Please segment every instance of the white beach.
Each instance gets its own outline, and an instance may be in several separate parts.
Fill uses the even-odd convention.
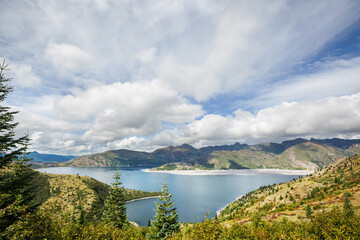
[[[151,197],[146,197],[135,199],[133,199],[131,200],[125,202],[128,203],[140,200],[149,199],[155,198],[159,198],[159,196],[149,196]]]
[[[270,174],[291,175],[307,175],[313,173],[314,173],[314,171],[308,170],[295,170],[273,169],[243,169],[221,170],[175,170],[167,171],[169,170],[156,171],[149,169],[143,169],[140,171],[155,173],[165,173],[169,174],[186,175],[237,175],[255,175]]]

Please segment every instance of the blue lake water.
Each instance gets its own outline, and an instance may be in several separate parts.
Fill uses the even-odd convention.
[[[160,173],[144,172],[136,168],[120,168],[121,177],[121,181],[126,188],[135,189],[146,191],[160,191],[166,176],[166,181],[169,185],[170,191],[179,215],[179,221],[196,222],[202,219],[209,211],[212,218],[217,211],[238,197],[256,189],[261,186],[288,181],[299,177],[299,175],[264,174],[246,175],[204,175],[200,176],[186,175],[179,175],[164,173]],[[42,172],[62,174],[78,174],[82,176],[89,176],[108,184],[113,183],[113,176],[116,171],[116,168],[99,168],[56,167],[58,168],[48,168],[38,169]],[[132,202],[126,204],[129,220],[134,221],[140,225],[146,225],[149,218],[153,220],[156,199],[145,199]]]

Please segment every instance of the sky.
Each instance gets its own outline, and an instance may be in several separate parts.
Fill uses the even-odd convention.
[[[171,145],[189,144],[195,147],[240,143],[254,144],[268,142],[279,142],[300,137],[360,139],[360,0],[326,0],[308,1],[264,0],[180,1],[158,0],[154,1],[120,0],[0,0],[0,59],[5,59],[10,69],[4,76],[11,78],[14,90],[3,103],[20,112],[15,119],[19,124],[16,130],[18,137],[28,132],[32,140],[30,150],[44,153],[82,155],[114,149],[126,149],[149,151]]]

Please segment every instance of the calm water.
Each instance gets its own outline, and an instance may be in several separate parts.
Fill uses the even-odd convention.
[[[212,175],[200,176],[178,175],[162,173],[152,173],[140,171],[140,169],[132,168],[120,169],[122,184],[127,188],[136,189],[146,191],[160,191],[165,179],[169,185],[179,216],[179,221],[195,222],[204,217],[207,212],[210,212],[210,217],[214,216],[215,212],[227,204],[235,200],[236,198],[261,186],[288,181],[300,176],[298,175],[260,174],[254,175]],[[64,174],[78,174],[84,176],[89,176],[105,183],[111,184],[113,181],[113,176],[116,170],[115,168],[88,168],[66,167],[60,167],[56,168],[48,168],[38,169],[42,172]],[[129,220],[134,221],[140,225],[146,225],[149,218],[153,219],[155,206],[154,199],[147,199],[126,203]]]

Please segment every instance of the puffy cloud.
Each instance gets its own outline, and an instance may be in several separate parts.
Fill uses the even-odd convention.
[[[97,141],[110,141],[116,138],[134,135],[150,135],[161,129],[161,124],[163,121],[178,124],[192,121],[204,113],[200,105],[191,104],[189,101],[182,97],[175,91],[168,88],[160,84],[158,80],[153,81],[128,83],[116,83],[95,88],[79,92],[76,96],[70,95],[64,96],[58,101],[56,106],[60,116],[65,119],[70,120],[88,120],[93,119],[92,124],[86,135]]]
[[[214,115],[205,115],[202,119],[193,121],[181,129],[165,130],[153,138],[154,142],[162,144],[168,142],[175,144],[190,143],[198,147],[207,145],[216,144],[232,143],[238,141],[248,143],[254,143],[270,141],[280,141],[286,139],[297,137],[312,137],[317,136],[322,137],[337,136],[350,137],[359,132],[360,126],[360,93],[348,96],[332,97],[314,101],[300,102],[285,102],[276,106],[263,109],[256,114],[252,114],[246,111],[238,110],[231,115],[226,116]]]
[[[9,103],[21,107],[20,130],[29,129],[33,136],[35,147],[41,150],[75,153],[89,153],[113,148],[150,149],[171,144],[191,143],[197,146],[226,143],[277,140],[293,136],[357,136],[358,94],[350,95],[360,91],[358,81],[360,60],[356,58],[323,62],[305,66],[328,46],[346,37],[347,31],[351,32],[359,18],[359,2],[350,0],[338,1],[297,1],[275,0],[270,4],[266,1],[137,1],[93,0],[81,1],[26,1],[3,1],[0,10],[0,21],[12,23],[0,25],[0,53],[14,64],[14,83],[20,88],[19,95],[14,94],[9,97]],[[203,112],[214,102],[225,109],[223,115]],[[305,69],[299,76],[287,77],[303,65]],[[237,110],[239,106],[250,111]],[[35,92],[30,86],[37,86]]]
[[[20,112],[16,115],[15,120],[16,122],[20,122],[16,130],[20,134],[27,132],[25,131],[30,131],[30,133],[35,132],[48,132],[51,136],[50,132],[70,132],[83,131],[89,128],[89,124],[85,123],[75,123],[67,121],[56,119],[52,117],[48,116],[48,117],[22,108],[16,107],[11,107],[15,110]]]
[[[146,49],[142,51],[138,54],[136,54],[135,58],[141,62],[143,63],[147,63],[152,62],[156,54],[156,49],[155,47],[151,47],[151,48]]]
[[[92,61],[92,56],[83,50],[76,46],[68,44],[62,43],[61,44],[50,42],[45,51],[45,57],[51,60],[55,67],[56,68],[64,69],[73,72],[77,72],[85,69],[91,67],[89,66]]]
[[[239,109],[232,114],[225,116],[214,114],[208,114],[199,119],[194,119],[199,113],[191,116],[192,121],[167,129],[161,129],[161,120],[156,117],[162,115],[149,112],[136,111],[147,106],[136,107],[130,99],[128,106],[119,104],[117,109],[124,107],[122,114],[117,114],[111,110],[111,104],[102,113],[95,116],[93,121],[75,122],[40,116],[22,109],[14,109],[22,111],[16,119],[20,124],[18,130],[20,135],[29,130],[33,141],[32,148],[45,152],[53,152],[65,154],[84,154],[122,148],[128,149],[150,151],[160,147],[188,143],[196,147],[211,145],[232,144],[236,141],[250,144],[255,143],[273,141],[277,142],[298,137],[317,137],[321,138],[328,137],[357,138],[360,133],[360,93],[339,97],[331,97],[312,101],[284,103],[276,106],[263,109],[255,114]],[[164,111],[162,116],[166,117],[169,112]],[[183,120],[188,118],[185,110]],[[148,106],[144,98],[141,102]],[[145,116],[147,113],[154,116]],[[140,122],[141,116],[145,118]],[[79,104],[74,101],[73,105]],[[163,110],[167,107],[162,105]],[[152,105],[151,109],[156,110]],[[189,103],[189,108],[193,107]],[[122,117],[126,119],[118,119]]]
[[[13,84],[18,87],[23,88],[29,88],[38,87],[41,83],[41,79],[34,74],[31,66],[24,64],[12,62],[8,63],[10,71],[9,70],[9,75],[13,80]]]

